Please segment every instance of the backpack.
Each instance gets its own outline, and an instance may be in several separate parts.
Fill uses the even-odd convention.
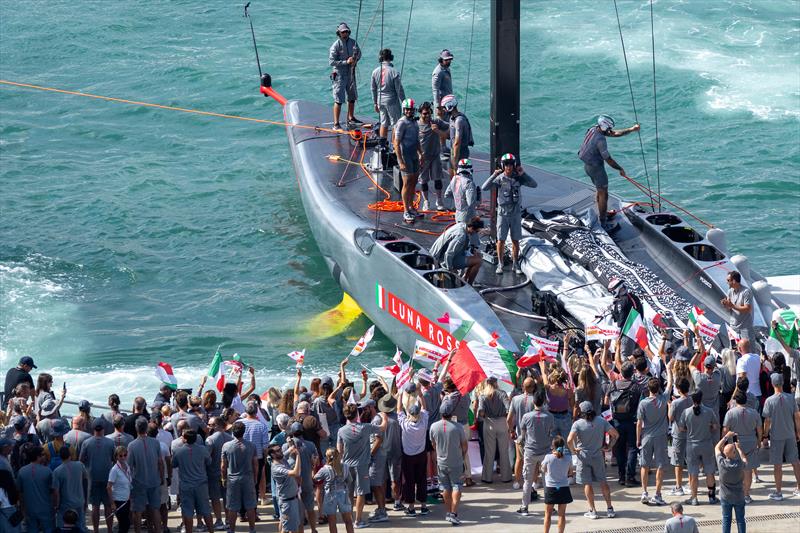
[[[52,441],[47,443],[50,457],[49,468],[53,471],[59,466],[63,463],[59,453],[57,453],[53,444]],[[62,447],[69,448],[69,443],[64,442]]]
[[[617,388],[619,381],[615,381],[609,394],[609,402],[613,418],[620,421],[629,421],[635,419],[637,409],[640,395],[635,383],[631,382],[626,388]]]

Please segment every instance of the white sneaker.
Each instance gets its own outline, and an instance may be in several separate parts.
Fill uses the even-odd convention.
[[[665,502],[660,494],[656,494],[656,495],[650,498],[649,500],[649,504],[659,506],[666,505],[666,502]]]
[[[796,489],[792,491],[792,496],[800,496],[800,489]]]
[[[422,208],[422,211],[429,211],[429,202],[427,198],[424,198],[421,208]]]
[[[503,268],[502,264],[498,264],[496,267],[495,272],[496,275],[502,275],[503,273]]]
[[[454,514],[452,514],[451,513],[449,522],[454,526],[457,526],[461,524],[461,522],[459,518]]]
[[[670,490],[669,495],[674,496],[681,496],[685,495],[685,493],[683,489],[683,487],[674,487],[674,488]]]
[[[646,491],[642,493],[640,501],[645,504],[649,503],[650,498],[647,492]]]
[[[768,498],[771,500],[776,501],[781,501],[784,499],[782,494],[778,492],[774,492],[770,494],[769,494]]]
[[[607,518],[608,518],[612,519],[616,517],[616,513],[613,507],[608,507],[607,510]]]
[[[415,220],[415,216],[409,212],[405,212],[403,215],[403,221],[407,223],[413,223]]]
[[[514,269],[515,274],[520,275],[524,274],[523,273],[523,272],[519,264],[520,263],[514,263],[513,269]]]
[[[445,209],[445,207],[442,201],[442,199],[437,197],[436,201],[435,206],[438,211],[444,211]]]
[[[597,519],[597,513],[593,510],[591,510],[584,513],[584,517],[592,520]]]
[[[521,487],[520,483],[518,481],[514,481],[512,485],[512,488],[515,490],[519,490]]]

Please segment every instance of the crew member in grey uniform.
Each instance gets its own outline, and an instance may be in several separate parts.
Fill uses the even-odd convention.
[[[588,129],[583,142],[578,153],[579,158],[584,162],[584,170],[591,179],[596,188],[596,200],[599,222],[604,229],[612,229],[607,222],[608,176],[604,167],[604,162],[619,172],[621,176],[627,177],[624,169],[613,159],[608,151],[606,137],[620,137],[641,129],[638,123],[629,128],[620,130],[614,130],[614,120],[606,115],[600,115],[597,120],[597,125]]]
[[[298,460],[302,462],[301,475],[301,486],[300,497],[302,505],[301,510],[301,520],[305,511],[309,524],[316,524],[317,519],[314,507],[315,492],[313,478],[313,470],[319,459],[317,452],[316,446],[312,443],[303,439],[303,424],[300,422],[294,422],[290,427],[288,434],[292,436],[283,446],[283,450],[285,455],[291,447],[295,447],[298,452],[294,459],[289,458],[288,463],[290,467],[294,467],[294,461]]]
[[[717,413],[702,404],[703,392],[697,391],[691,395],[693,406],[682,413],[679,422],[680,431],[685,431],[687,436],[687,446],[686,450],[687,464],[691,490],[691,496],[685,503],[692,505],[699,505],[697,497],[699,473],[701,464],[705,473],[709,504],[717,504],[715,479],[716,465],[713,449],[713,436],[718,430]]]
[[[439,53],[438,64],[433,71],[432,76],[432,85],[433,105],[436,110],[438,118],[448,123],[451,115],[441,105],[441,101],[445,96],[453,94],[452,80],[450,68],[453,59],[453,55],[448,49],[444,49]],[[446,141],[442,138],[441,143],[443,153],[446,147]]]
[[[297,460],[298,450],[293,445],[288,449],[286,455],[295,457],[294,467],[290,468],[284,456],[281,444],[269,445],[267,452],[271,465],[272,476],[275,481],[277,489],[280,513],[280,524],[282,533],[296,533],[300,530],[302,519],[299,503],[297,499],[299,489],[297,481],[301,476],[301,460]]]
[[[747,395],[743,390],[738,390],[733,394],[733,399],[736,405],[728,410],[725,415],[723,425],[723,435],[731,431],[737,434],[738,440],[746,459],[744,479],[744,499],[746,505],[752,503],[750,492],[752,481],[752,474],[760,465],[758,453],[762,439],[762,422],[759,413],[754,409],[747,406]]]
[[[402,101],[403,116],[394,124],[393,146],[403,181],[401,194],[404,210],[403,219],[404,223],[413,223],[417,217],[425,216],[416,210],[413,203],[422,155],[418,122],[414,120],[415,106],[414,100],[410,98]]]
[[[184,431],[182,437],[184,445],[176,448],[172,457],[173,468],[177,468],[180,474],[179,487],[180,504],[185,533],[192,533],[193,523],[193,518],[196,512],[198,516],[203,518],[208,531],[214,531],[214,525],[212,521],[208,487],[208,470],[211,466],[211,460],[208,447],[199,442],[197,433],[192,428]]]
[[[208,447],[211,460],[211,465],[209,471],[209,496],[211,501],[212,509],[216,519],[214,527],[222,527],[222,507],[221,502],[225,494],[222,484],[222,467],[221,463],[222,453],[222,446],[233,439],[230,433],[225,431],[225,423],[221,417],[212,417],[208,424],[209,430],[214,432],[207,438],[205,443]]]
[[[340,129],[340,118],[341,106],[346,100],[348,107],[347,116],[348,126],[360,123],[355,117],[354,112],[357,97],[356,66],[361,57],[361,51],[355,40],[350,38],[351,30],[345,22],[341,22],[337,27],[337,39],[331,46],[329,52],[329,63],[332,68],[331,78],[334,103],[333,109],[334,129]]]
[[[458,162],[457,172],[451,180],[444,194],[445,197],[452,197],[454,201],[455,211],[455,222],[460,223],[466,223],[477,215],[476,209],[480,199],[480,189],[477,188],[473,180],[473,167],[470,159],[463,159]]]
[[[599,482],[601,490],[607,505],[607,517],[612,519],[616,516],[611,500],[610,489],[606,480],[604,451],[612,448],[619,437],[619,433],[602,417],[598,417],[591,402],[585,401],[579,405],[581,416],[573,424],[566,442],[573,454],[577,456],[576,483],[584,485],[584,490],[589,506],[589,511],[583,515],[591,519],[597,518],[592,482]],[[610,442],[605,445],[605,433],[609,434]]]
[[[660,382],[658,378],[650,378],[647,384],[649,396],[641,400],[637,409],[637,446],[640,450],[641,480],[643,492],[641,498],[641,503],[656,505],[666,505],[661,493],[664,470],[669,461],[667,447],[668,409],[666,394],[660,394]],[[654,496],[650,497],[647,491],[650,468],[656,468],[656,491]]]
[[[379,121],[380,127],[379,134],[381,138],[386,139],[389,131],[401,117],[401,103],[405,98],[405,94],[399,73],[392,64],[393,56],[391,49],[386,48],[379,51],[379,59],[380,65],[372,72],[371,87],[375,112],[379,114]]]
[[[544,407],[546,396],[541,390],[534,394],[533,401],[533,410],[524,414],[519,422],[517,443],[521,444],[523,457],[522,478],[522,505],[517,512],[523,516],[529,516],[528,510],[535,480],[534,476],[548,452],[555,432],[555,423],[552,415]],[[525,382],[533,378],[526,378]]]
[[[467,223],[457,223],[447,229],[443,234],[439,236],[430,248],[430,252],[435,261],[444,268],[453,271],[465,269],[464,280],[472,285],[482,265],[482,259],[476,255],[467,255],[469,249],[472,236],[477,234],[485,225],[479,217],[475,217]]]
[[[221,473],[226,492],[226,512],[229,531],[235,531],[237,517],[241,509],[245,509],[251,532],[255,530],[255,515],[257,504],[255,485],[255,473],[258,467],[258,456],[255,446],[252,442],[244,440],[245,426],[243,422],[237,420],[232,427],[233,440],[224,443],[221,450]]]
[[[670,496],[681,496],[685,495],[682,483],[682,477],[684,465],[686,462],[686,432],[680,430],[679,425],[680,418],[684,411],[692,406],[692,400],[689,396],[690,384],[689,380],[685,378],[680,378],[675,386],[679,392],[679,397],[673,400],[670,405],[668,415],[671,426],[672,445],[673,445],[672,465],[674,466],[676,485],[670,492]],[[669,380],[668,384],[670,384],[672,379],[671,366],[670,367]]]
[[[783,374],[775,373],[770,376],[775,393],[765,400],[762,414],[764,418],[764,434],[770,438],[769,462],[773,465],[775,480],[775,492],[769,495],[770,500],[779,501],[783,499],[782,492],[782,467],[785,462],[792,466],[797,486],[791,495],[800,497],[800,461],[798,457],[798,447],[797,443],[800,439],[800,413],[798,407],[791,394],[784,391]]]
[[[703,392],[703,405],[719,413],[721,374],[716,365],[715,357],[708,353],[703,362],[704,372],[698,371],[696,367],[690,363],[691,371],[695,385],[695,389]],[[715,434],[713,440],[720,434]]]
[[[497,257],[498,261],[495,273],[502,276],[505,242],[509,233],[512,241],[512,253],[513,271],[517,274],[523,274],[518,261],[519,249],[519,241],[521,237],[521,201],[520,188],[524,186],[535,188],[538,184],[532,177],[525,173],[513,154],[507,153],[501,157],[501,168],[496,170],[482,186],[482,190],[487,191],[493,187],[497,188]]]
[[[668,519],[665,524],[664,533],[700,533],[694,518],[683,514],[683,504],[675,502],[671,506],[672,518]]]
[[[461,113],[458,109],[458,100],[454,95],[449,94],[441,99],[441,106],[450,115],[449,120],[449,136],[451,145],[450,156],[450,167],[449,172],[451,176],[456,172],[458,161],[469,158],[470,153],[469,148],[474,145],[474,141],[471,126],[469,121],[465,114]]]
[[[755,338],[753,326],[753,321],[752,294],[749,288],[744,287],[741,283],[741,274],[736,271],[730,271],[727,276],[727,281],[729,288],[726,298],[721,300],[721,304],[730,311],[730,315],[728,325],[738,339],[746,339],[752,342]]]
[[[458,507],[461,497],[462,483],[461,479],[464,471],[464,456],[467,452],[467,438],[463,426],[452,419],[456,405],[456,401],[444,401],[439,408],[441,419],[430,425],[429,436],[435,454],[440,487],[442,491],[446,513],[445,520],[455,525],[462,523],[458,517]]]
[[[439,212],[445,209],[442,196],[443,192],[443,181],[445,177],[441,159],[441,144],[449,134],[449,124],[441,119],[432,117],[432,107],[429,102],[425,102],[419,107],[420,117],[418,122],[420,147],[422,155],[422,162],[419,177],[423,200],[423,211],[430,211],[429,185],[432,180],[436,195],[435,207]]]

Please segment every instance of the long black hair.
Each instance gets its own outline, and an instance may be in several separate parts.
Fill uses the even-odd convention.
[[[701,411],[703,394],[701,390],[697,390],[691,396],[693,404],[693,411],[695,416],[700,415]]]

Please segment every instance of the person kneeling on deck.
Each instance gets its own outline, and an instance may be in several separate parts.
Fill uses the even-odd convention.
[[[482,259],[477,255],[467,255],[471,237],[484,227],[483,221],[479,217],[475,217],[466,223],[456,223],[439,236],[430,248],[430,252],[435,261],[443,267],[449,270],[456,270],[467,269],[464,277],[467,283],[472,284],[480,270]]]
[[[619,172],[621,176],[627,177],[624,169],[609,154],[605,137],[620,137],[641,129],[638,123],[629,128],[620,130],[614,130],[614,120],[606,115],[600,115],[597,120],[597,125],[588,129],[583,142],[578,153],[579,158],[584,162],[584,170],[591,179],[596,188],[596,201],[599,221],[602,227],[607,230],[611,228],[607,221],[608,183],[608,176],[604,167],[604,162]]]
[[[414,120],[415,104],[413,99],[409,98],[402,101],[403,116],[395,124],[393,139],[394,149],[403,181],[401,193],[404,211],[403,219],[404,223],[413,223],[415,218],[424,216],[416,210],[413,204],[418,175],[420,167],[420,162],[423,157],[420,144],[418,123]]]
[[[519,241],[521,237],[521,206],[520,187],[525,186],[533,188],[537,187],[537,182],[524,171],[513,154],[508,153],[501,156],[501,168],[496,170],[482,186],[482,190],[487,191],[493,187],[497,188],[497,257],[498,261],[495,273],[499,275],[503,274],[503,260],[506,239],[510,231],[512,245],[513,270],[517,274],[523,274],[518,262],[519,248]]]

